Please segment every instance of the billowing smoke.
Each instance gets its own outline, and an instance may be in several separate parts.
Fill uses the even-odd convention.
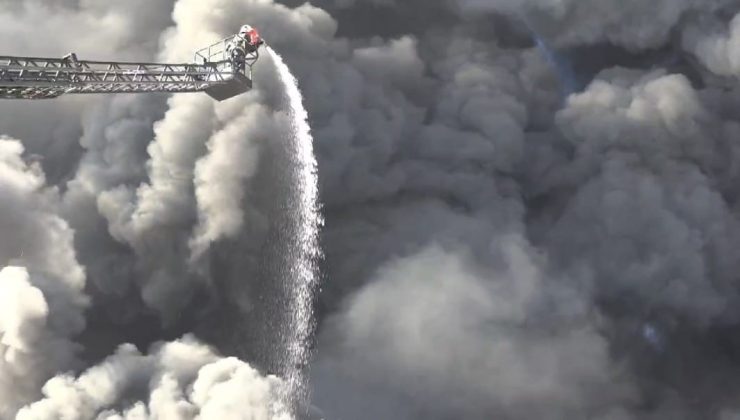
[[[101,363],[87,370],[77,378],[61,375],[49,380],[43,387],[44,398],[20,410],[17,419],[78,419],[101,418],[107,419],[154,418],[228,418],[235,413],[244,413],[241,418],[264,419],[289,419],[276,395],[281,381],[273,376],[263,377],[247,364],[235,358],[220,358],[209,348],[199,343],[190,336],[185,336],[182,340],[160,345],[149,355],[143,355],[131,344],[120,345],[116,352]],[[136,401],[129,406],[117,407],[127,399]],[[148,402],[137,401],[141,398]]]
[[[6,54],[59,56],[73,50],[82,58],[189,61],[194,51],[250,22],[282,57],[299,80],[314,138],[324,219],[321,293],[315,303],[319,316],[310,373],[312,400],[327,419],[448,419],[732,419],[740,410],[739,278],[740,267],[739,168],[738,28],[740,4],[732,0],[585,1],[365,0],[278,1],[268,0],[184,0],[123,3],[13,0],[0,13],[0,50]],[[72,97],[41,103],[0,102],[0,176],[0,418],[192,418],[269,418],[280,411],[277,389],[307,361],[285,358],[294,292],[286,262],[294,240],[295,164],[286,154],[292,130],[279,77],[268,53],[255,66],[255,90],[219,104],[204,95]],[[562,98],[566,67],[579,86]]]
[[[268,55],[255,70],[265,75],[257,88],[243,97],[218,105],[206,96],[149,97],[145,96],[102,98],[102,106],[81,102],[77,162],[48,162],[42,151],[25,157],[41,162],[28,166],[22,158],[22,144],[7,139],[7,164],[19,175],[6,171],[11,187],[23,188],[16,199],[12,188],[7,194],[6,263],[21,257],[19,268],[3,272],[3,285],[7,284],[7,322],[2,328],[9,374],[4,375],[3,418],[44,395],[45,399],[19,412],[22,418],[37,418],[113,416],[160,416],[177,412],[181,418],[222,418],[224,413],[237,412],[254,419],[287,415],[293,408],[276,409],[271,401],[277,401],[282,380],[264,379],[268,371],[281,375],[302,367],[286,367],[288,347],[282,337],[269,337],[273,342],[244,341],[243,333],[223,324],[237,322],[268,328],[288,307],[258,303],[267,299],[278,301],[288,293],[266,267],[281,265],[277,258],[286,252],[280,237],[294,176],[286,174],[291,134],[289,110],[283,104],[284,90]],[[162,40],[160,52],[130,46],[141,55],[128,59],[188,61],[196,49],[222,38],[244,21],[218,13],[218,7],[233,8],[232,2],[215,2],[203,8],[202,2],[165,4],[167,20],[150,37]],[[162,341],[198,329],[201,339],[221,344],[221,350],[250,360],[261,372],[236,359],[219,359],[215,352],[180,381],[182,400],[165,401],[162,407],[153,405],[163,392],[175,392],[167,376],[179,373],[179,366],[160,366]],[[301,13],[263,1],[239,6],[263,11],[264,19],[285,19]],[[57,296],[55,282],[72,283],[79,297],[68,304]],[[71,4],[57,6],[82,20],[85,12]],[[109,381],[111,390],[90,390],[89,382]],[[46,185],[42,168],[62,173]],[[135,15],[122,33],[137,32]],[[110,47],[117,44],[102,33],[98,41]],[[95,12],[115,13],[101,5],[90,5]],[[244,400],[244,389],[254,387],[255,397]],[[23,124],[7,128],[22,137]],[[126,24],[129,20],[115,18],[115,24]],[[165,378],[164,389],[153,383]],[[100,361],[117,348],[117,354]],[[99,361],[100,366],[82,369]],[[62,249],[45,251],[51,245]],[[262,155],[268,164],[259,165]],[[266,245],[267,238],[278,236]]]
[[[73,232],[57,212],[59,197],[56,191],[45,188],[43,174],[37,164],[28,165],[20,158],[24,147],[16,140],[0,137],[0,193],[3,197],[0,221],[3,233],[0,254],[5,266],[0,272],[0,302],[2,309],[0,329],[0,392],[0,417],[8,417],[37,395],[38,390],[47,378],[59,371],[71,369],[75,366],[79,349],[72,339],[85,328],[83,312],[88,302],[83,292],[85,280],[84,271],[76,259],[72,239]]]

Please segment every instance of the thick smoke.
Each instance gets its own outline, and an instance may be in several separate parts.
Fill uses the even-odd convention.
[[[324,215],[324,286],[317,304],[321,314],[311,375],[314,399],[329,418],[670,419],[732,419],[740,409],[738,279],[738,133],[738,3],[732,0],[588,1],[323,0],[310,5],[298,1],[166,0],[151,2],[10,1],[0,14],[0,47],[7,54],[61,55],[73,49],[83,58],[188,61],[194,50],[249,23],[257,27],[297,75],[305,98],[317,150]],[[291,201],[280,141],[289,131],[280,88],[268,56],[255,67],[255,91],[221,104],[199,95],[64,98],[44,103],[0,103],[0,132],[21,140],[0,140],[0,270],[0,418],[55,418],[67,409],[71,418],[227,417],[225,410],[268,417],[282,369],[276,361],[286,301],[274,296],[282,285],[277,212]],[[578,78],[578,91],[561,100],[561,81],[523,22],[527,22]]]
[[[408,84],[374,70],[363,85],[333,83],[334,101],[343,104],[334,114],[314,106],[327,211],[326,245],[328,278],[323,302],[332,313],[323,325],[315,374],[317,404],[340,418],[711,418],[735,403],[724,385],[737,383],[722,372],[733,365],[735,346],[729,337],[738,318],[735,310],[738,230],[735,209],[735,149],[731,142],[738,125],[726,108],[734,103],[734,91],[723,93],[695,82],[697,72],[710,84],[703,57],[695,49],[682,52],[706,15],[727,25],[725,4],[680,2],[621,5],[614,2],[559,2],[560,9],[532,5],[484,3],[469,15],[471,3],[446,2],[453,24],[427,27],[416,33],[415,54],[427,63]],[[520,25],[524,13],[561,48],[613,44],[625,67],[606,70],[558,111],[557,90],[544,58],[531,55],[535,44],[520,27],[507,36],[479,28],[501,20],[498,14],[510,15],[509,26]],[[493,289],[502,282],[527,284],[527,270],[503,258],[512,234],[546,255],[548,263],[533,263],[542,280],[530,302],[516,300],[503,289],[468,291],[473,280]],[[358,4],[342,11],[350,24],[371,8],[379,15],[425,14],[422,6],[387,2],[374,8]],[[390,54],[398,41],[388,40],[387,54],[375,53],[376,64],[362,63],[367,68],[393,68],[403,62]],[[670,48],[675,60],[646,60],[635,53],[647,48]],[[498,314],[509,305],[524,313],[524,323]],[[676,74],[682,67],[654,68],[686,59],[686,75]],[[432,78],[431,96],[420,95],[418,86]],[[707,37],[729,38],[720,24],[715,32],[700,32]],[[674,43],[670,35],[684,33],[684,42]],[[470,295],[490,304],[486,305],[463,298]],[[488,24],[478,13],[490,12]],[[460,262],[460,251],[472,254]],[[543,348],[548,362],[538,357]]]
[[[83,312],[88,302],[83,292],[85,275],[75,256],[71,230],[55,209],[59,207],[59,198],[56,190],[44,188],[44,176],[37,164],[28,165],[20,158],[24,148],[18,141],[0,137],[0,194],[3,198],[0,208],[0,227],[3,231],[0,259],[4,268],[0,272],[0,306],[2,310],[0,325],[0,351],[3,356],[0,360],[0,417],[9,417],[20,407],[36,398],[43,382],[59,371],[73,368],[77,360],[78,347],[72,339],[85,328]]]
[[[559,418],[562,413],[594,412],[599,418],[609,412],[609,406],[630,401],[633,394],[629,384],[619,377],[619,371],[609,361],[607,341],[600,334],[587,304],[577,290],[552,289],[543,275],[537,256],[531,254],[521,238],[502,236],[499,242],[501,265],[499,272],[479,266],[466,250],[434,246],[387,265],[379,271],[373,282],[347,302],[346,312],[329,322],[340,335],[341,350],[336,370],[350,378],[359,365],[369,369],[362,379],[379,388],[391,386],[397,395],[431,401],[442,398],[445,407],[417,407],[416,416],[454,417],[458,413],[483,418],[502,410],[515,417]],[[555,309],[548,313],[539,308],[548,306]],[[389,375],[398,378],[390,383],[386,382]],[[378,417],[377,412],[361,418]]]
[[[87,370],[77,378],[61,375],[50,380],[43,387],[44,398],[20,410],[17,416],[19,420],[34,419],[139,419],[146,418],[201,419],[232,418],[237,413],[241,413],[238,418],[287,420],[289,416],[275,396],[281,380],[273,376],[263,377],[247,364],[235,358],[220,358],[209,348],[186,336],[181,340],[156,346],[151,355],[143,355],[131,344],[121,345],[115,353],[98,365]],[[126,405],[121,401],[137,401]]]
[[[729,23],[713,16],[709,15],[694,20],[684,31],[682,40],[685,49],[693,54],[713,73],[723,76],[737,76],[740,72],[740,58],[738,54],[738,45],[740,41],[740,19],[736,15]]]
[[[688,15],[710,13],[720,10],[726,6],[737,4],[731,0],[662,0],[647,2],[636,0],[625,3],[615,0],[599,0],[586,2],[575,0],[490,0],[451,0],[450,4],[456,6],[464,13],[477,13],[485,11],[516,15],[532,15],[543,21],[561,45],[578,45],[608,42],[635,51],[661,47],[668,41],[677,24]]]
[[[217,314],[206,320],[201,315],[217,305],[236,308],[232,316],[244,317],[240,310],[254,306],[249,300],[265,297],[270,290],[261,289],[260,296],[250,296],[264,259],[263,243],[274,221],[271,211],[278,199],[289,198],[280,188],[282,180],[272,181],[258,170],[260,154],[283,153],[277,146],[290,132],[287,115],[282,108],[282,89],[267,56],[254,71],[265,75],[255,90],[228,103],[216,104],[207,96],[176,96],[166,101],[160,96],[92,98],[79,102],[80,128],[63,134],[77,135],[80,149],[68,163],[65,156],[48,156],[59,161],[40,161],[47,169],[61,174],[49,183],[59,187],[44,193],[44,202],[66,236],[44,225],[45,216],[34,213],[35,201],[17,199],[9,192],[4,195],[9,206],[3,215],[28,218],[28,223],[9,219],[3,235],[7,261],[14,257],[33,258],[52,244],[73,253],[76,248],[87,271],[87,286],[79,266],[50,272],[71,277],[80,272],[75,291],[80,295],[75,319],[61,311],[68,309],[52,299],[39,284],[66,284],[66,277],[58,280],[12,271],[2,272],[9,300],[29,303],[8,305],[7,324],[2,326],[8,367],[1,417],[12,417],[15,410],[41,396],[42,384],[56,373],[77,370],[111,352],[115,346],[130,340],[141,348],[156,339],[195,329],[194,320],[202,323],[203,335],[218,341],[240,356],[251,354],[259,342],[234,343],[242,333],[224,325],[210,333],[214,323],[226,321],[227,313]],[[143,23],[128,13],[146,10],[136,5],[120,10],[96,3],[83,6],[58,4],[58,12],[87,23],[91,34],[99,32],[99,48],[128,48],[137,55],[118,54],[117,59],[189,61],[194,51],[234,31],[244,21],[236,16],[225,16],[218,10],[236,7],[237,2],[179,2],[174,9],[172,4],[152,5],[144,34],[137,25]],[[127,363],[141,364],[147,375],[158,375],[146,361],[157,364],[157,349],[144,357],[129,345],[123,345],[117,354],[73,381],[68,375],[51,380],[44,389],[47,399],[21,412],[26,418],[59,417],[59,410],[72,410],[80,418],[106,414],[132,398],[127,389],[141,389],[139,374],[128,372]],[[263,410],[281,383],[265,380],[242,361],[226,359],[205,371],[206,380],[182,383],[183,394],[188,387],[203,388],[189,396],[191,417],[222,418],[224,410],[253,418],[274,417]],[[298,12],[266,2],[240,3],[241,15],[262,9],[263,20],[286,21],[312,11],[307,7]],[[106,379],[115,387],[125,388],[104,397],[86,396],[85,383],[112,364],[125,364]],[[35,270],[49,269],[48,264],[66,264],[66,254],[48,252],[29,265]],[[27,183],[28,196],[45,187],[40,165],[33,164]],[[162,413],[151,404],[163,391],[155,389],[134,394],[154,417]],[[24,171],[19,142],[7,147],[12,170]],[[8,132],[45,137],[44,130],[24,131],[24,124],[9,124]],[[127,34],[133,39],[109,37],[105,31],[97,31],[95,25],[117,24],[115,34]],[[212,244],[227,240],[240,243],[232,249],[223,247],[219,256],[210,254]],[[147,415],[139,403],[118,411],[125,417]],[[20,111],[5,103],[11,121],[15,112],[30,125],[29,107]],[[87,330],[81,314],[87,302],[82,287],[92,298]],[[32,26],[34,17],[22,11],[11,17]],[[280,359],[281,348],[270,348],[275,356],[263,355],[256,363]],[[59,50],[76,47],[75,34],[71,34]],[[76,50],[81,58],[91,58],[96,50]],[[242,400],[246,388],[254,388],[255,398]],[[49,54],[26,46],[23,53],[36,55]],[[159,6],[165,10],[164,20],[153,19]],[[98,13],[111,17],[112,22],[100,23]],[[136,36],[144,36],[150,44],[137,45]],[[271,182],[250,183],[254,176]],[[115,58],[101,53],[92,58]],[[39,115],[33,123],[46,124]],[[220,379],[229,373],[235,380]],[[170,21],[175,26],[162,32]],[[29,151],[37,146],[31,138]],[[71,339],[78,339],[82,346],[76,346]],[[2,179],[13,180],[13,172]],[[43,231],[51,238],[38,237]]]

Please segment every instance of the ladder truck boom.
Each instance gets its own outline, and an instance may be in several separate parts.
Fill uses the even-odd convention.
[[[196,52],[194,62],[181,64],[93,61],[78,60],[76,55],[72,53],[62,58],[51,58],[0,56],[0,99],[47,99],[69,94],[122,93],[139,93],[162,92],[171,93],[194,92],[204,92],[220,102],[252,89],[252,67],[258,58],[258,49],[263,42],[255,30],[249,27],[249,32],[244,32],[245,25],[240,33],[226,38]]]

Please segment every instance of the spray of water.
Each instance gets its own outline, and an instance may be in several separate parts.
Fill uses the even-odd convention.
[[[268,52],[274,61],[277,72],[284,86],[286,98],[291,120],[291,129],[292,135],[290,147],[292,168],[298,181],[295,187],[294,196],[296,201],[292,207],[292,217],[296,224],[296,231],[290,247],[290,279],[283,279],[289,284],[288,297],[290,315],[284,328],[286,349],[283,362],[286,367],[284,397],[295,405],[306,401],[308,392],[305,383],[305,369],[310,359],[309,341],[315,327],[313,308],[314,293],[318,284],[317,263],[321,255],[318,239],[319,230],[323,223],[318,202],[318,187],[317,164],[313,149],[313,140],[307,120],[308,116],[297,81],[279,54],[267,46]]]
[[[533,27],[526,18],[522,19],[537,47],[542,53],[550,66],[556,74],[561,85],[561,93],[564,98],[578,90],[578,84],[576,76],[567,58],[551,47],[539,33]]]

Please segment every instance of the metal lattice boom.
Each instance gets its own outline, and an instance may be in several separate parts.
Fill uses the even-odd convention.
[[[63,58],[45,58],[0,56],[0,99],[41,99],[52,98],[66,94],[167,92],[171,93],[190,92],[205,92],[219,100],[225,99],[247,91],[252,87],[251,76],[251,66],[257,58],[256,52],[247,57],[247,71],[234,70],[234,66],[225,55],[224,46],[234,37],[229,37],[196,53],[196,58],[200,63],[194,64],[129,63],[96,61],[78,61],[75,55],[71,54]]]

